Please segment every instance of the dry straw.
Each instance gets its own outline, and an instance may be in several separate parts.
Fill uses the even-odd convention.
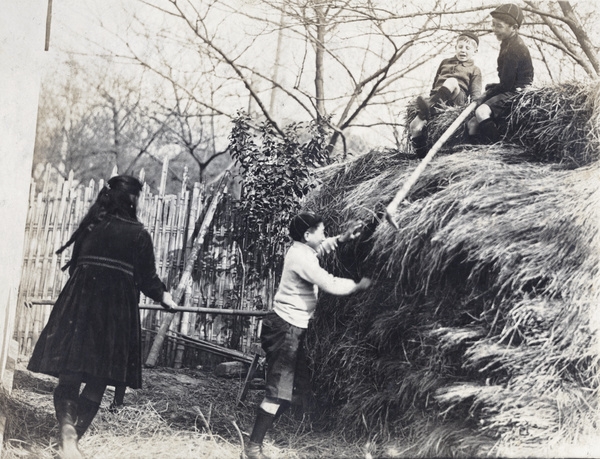
[[[541,88],[528,88],[519,93],[512,99],[510,116],[505,120],[499,122],[504,141],[523,147],[523,156],[529,160],[557,163],[570,167],[577,167],[589,164],[598,159],[600,151],[600,83],[597,79],[588,81],[569,83]],[[440,137],[462,109],[458,107],[442,108],[426,129],[430,147]],[[459,129],[446,144],[445,151],[452,151],[467,141],[466,129]],[[416,115],[414,104],[410,104],[406,113],[407,125]]]
[[[339,431],[352,437],[365,435],[382,440],[401,435],[421,445],[410,452],[417,455],[548,454],[563,444],[575,444],[591,430],[599,415],[599,358],[597,313],[600,302],[600,213],[600,173],[595,128],[588,126],[547,141],[537,120],[528,131],[526,101],[545,100],[551,88],[524,92],[516,108],[520,129],[511,128],[504,143],[491,146],[453,147],[454,154],[441,156],[432,162],[395,215],[400,231],[381,221],[382,210],[418,163],[408,154],[378,150],[323,174],[321,187],[306,206],[324,215],[334,233],[346,219],[359,218],[369,222],[370,234],[339,252],[338,257],[327,262],[337,274],[374,277],[377,287],[350,298],[322,297],[311,334],[311,348],[319,399],[332,412]],[[564,86],[549,117],[559,121],[586,113],[590,119],[598,119],[598,85]],[[421,421],[429,427],[416,432],[410,427]],[[531,117],[543,119],[539,106]],[[507,142],[512,134],[518,135],[514,145]],[[544,158],[531,145],[546,150]],[[576,169],[577,161],[587,164]]]

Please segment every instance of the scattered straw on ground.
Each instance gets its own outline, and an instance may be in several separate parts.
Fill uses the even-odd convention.
[[[144,388],[136,391],[128,390],[125,399],[125,407],[114,413],[107,411],[113,395],[112,390],[108,390],[99,413],[81,442],[80,447],[85,457],[98,459],[163,458],[240,458],[241,448],[240,433],[245,443],[254,421],[255,409],[263,394],[261,391],[250,391],[244,405],[236,409],[235,402],[242,380],[217,378],[210,371],[165,369],[144,370]],[[12,395],[0,394],[0,409],[9,416],[2,459],[32,458],[39,459],[55,458],[57,454],[57,428],[52,403],[52,391],[56,383],[54,378],[28,372],[22,367],[15,373],[15,383]],[[361,445],[334,438],[318,424],[294,411],[284,415],[268,434],[265,443],[265,451],[273,456],[292,459],[318,458],[361,457]]]

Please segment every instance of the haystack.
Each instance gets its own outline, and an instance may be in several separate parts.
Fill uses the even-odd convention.
[[[515,102],[515,113],[503,143],[493,146],[461,147],[458,139],[430,164],[395,215],[400,232],[381,220],[383,209],[419,162],[412,155],[389,151],[373,151],[323,174],[321,187],[305,206],[324,215],[333,233],[346,219],[359,218],[371,224],[362,239],[340,251],[328,264],[337,274],[356,277],[367,276],[376,280],[376,287],[350,298],[322,297],[310,335],[315,385],[321,406],[327,407],[341,433],[384,440],[399,436],[413,445],[408,456],[553,455],[560,444],[573,445],[593,430],[599,414],[600,350],[598,341],[600,296],[600,177],[598,133],[600,85],[596,83],[566,90],[562,87],[526,91]],[[583,113],[597,124],[585,122],[576,129],[569,129]],[[530,104],[546,98],[552,101],[551,107]]]
[[[600,84],[596,81],[556,85],[551,87],[525,89],[514,97],[511,103],[511,116],[506,123],[501,123],[501,129],[504,134],[503,141],[523,147],[523,160],[560,163],[567,167],[578,167],[586,165],[597,160],[600,153]],[[458,115],[463,108],[451,107],[444,110],[428,124],[428,142],[431,147]],[[466,129],[459,129],[445,146],[444,151],[448,152],[460,147],[467,139]],[[414,103],[407,106],[406,125],[417,115]]]

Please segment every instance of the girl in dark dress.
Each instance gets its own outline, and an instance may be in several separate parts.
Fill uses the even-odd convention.
[[[97,412],[107,385],[140,388],[142,363],[140,318],[138,308],[140,291],[170,311],[174,311],[177,306],[156,273],[154,253],[151,237],[137,218],[137,201],[143,185],[133,177],[123,175],[111,178],[70,239],[57,253],[60,253],[73,244],[72,258],[63,269],[69,268],[70,277],[58,298],[47,323],[39,338],[28,366],[29,370],[58,377],[59,381],[54,393],[54,404],[60,428],[60,453],[62,458],[81,458],[77,442],[88,428]],[[81,383],[86,384],[80,394]]]

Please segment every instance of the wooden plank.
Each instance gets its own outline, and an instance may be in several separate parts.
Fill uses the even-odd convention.
[[[15,340],[11,340],[9,344],[8,354],[3,379],[0,384],[5,392],[9,394],[12,392],[14,376],[19,350],[19,343]],[[0,456],[2,456],[2,449],[7,418],[4,413],[0,412]]]
[[[193,315],[188,311],[184,311],[181,315],[181,318],[179,330],[180,333],[185,336],[189,336],[189,326],[190,324],[189,317]],[[182,367],[183,361],[183,357],[185,348],[182,341],[177,341],[177,347],[174,362],[174,368],[178,369]],[[184,308],[191,308],[191,284],[186,289]]]
[[[49,288],[49,280],[51,269],[50,269],[52,261],[52,249],[54,246],[54,236],[56,229],[56,224],[62,201],[65,180],[61,178],[57,186],[54,190],[52,198],[52,205],[46,219],[44,243],[42,250],[41,283],[40,281],[38,296],[47,297]]]
[[[237,397],[236,406],[239,407],[246,397],[249,390],[250,384],[253,378],[259,363],[261,357],[259,353],[255,353],[252,360],[250,367],[248,370],[244,383]]]
[[[201,350],[217,355],[228,358],[247,363],[251,363],[252,357],[235,350],[230,349],[207,341],[193,338],[173,332],[169,332],[168,338],[178,337],[187,345],[191,345]],[[157,334],[157,330],[143,328],[142,330],[153,334]]]
[[[44,203],[45,199],[47,203],[48,180],[45,181],[43,190],[38,194],[36,206],[35,210],[36,214],[35,221],[36,221],[33,233],[30,238],[31,245],[30,246],[28,269],[27,275],[28,279],[26,280],[25,289],[27,296],[36,296],[35,288],[36,278],[35,276],[39,257],[40,235],[44,233],[42,229],[47,206]],[[47,169],[47,178],[49,173],[49,169]]]
[[[9,346],[8,354],[3,378],[1,382],[4,390],[10,394],[13,388],[14,374],[16,367],[17,363],[19,346],[16,340],[11,340]]]
[[[30,187],[29,207],[26,220],[23,250],[23,260],[21,272],[21,279],[18,294],[17,307],[15,317],[15,337],[20,351],[24,338],[23,333],[27,316],[26,308],[23,303],[24,298],[26,298],[28,286],[30,282],[31,252],[34,238],[30,235],[36,230],[35,226],[37,217],[36,209],[37,205],[36,188],[36,182],[32,179]]]
[[[61,287],[60,282],[61,272],[59,264],[60,257],[55,252],[61,247],[69,217],[70,211],[71,191],[73,179],[73,171],[71,170],[68,177],[68,181],[64,182],[58,213],[55,220],[54,235],[53,237],[54,241],[49,254],[51,260],[49,269],[51,273],[48,289],[48,293],[49,297],[54,297],[58,294],[57,290]]]
[[[168,157],[164,157],[161,172],[161,176],[159,188],[159,194],[160,196],[164,196],[166,191],[166,187],[168,174],[169,161]]]

